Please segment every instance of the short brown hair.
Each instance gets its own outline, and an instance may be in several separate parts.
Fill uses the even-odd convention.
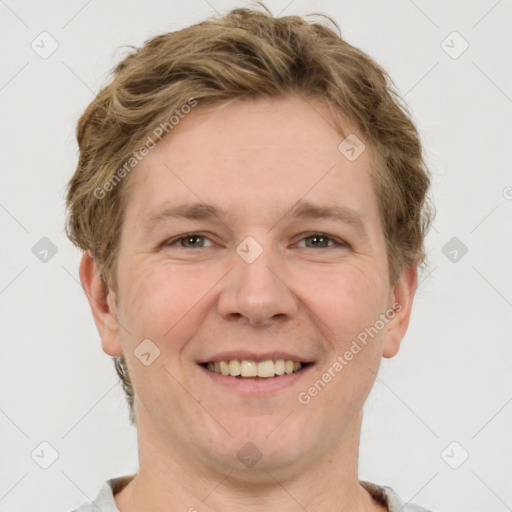
[[[336,29],[295,16],[276,17],[259,1],[266,12],[238,7],[222,17],[211,17],[201,23],[152,38],[140,48],[136,48],[114,68],[112,80],[97,95],[79,119],[76,134],[79,147],[79,162],[68,186],[67,199],[68,216],[66,230],[69,239],[84,251],[90,251],[99,267],[106,288],[117,289],[116,265],[124,208],[125,175],[131,170],[125,165],[151,138],[156,126],[169,126],[169,115],[193,101],[203,105],[215,105],[239,99],[255,99],[296,94],[319,101],[328,106],[336,122],[336,129],[344,136],[340,121],[344,117],[358,129],[372,155],[372,182],[377,196],[382,228],[385,235],[390,284],[395,285],[403,269],[413,265],[420,267],[425,261],[424,238],[435,214],[427,194],[430,184],[429,174],[424,161],[418,133],[388,73],[365,53],[343,40],[338,24],[330,17],[320,13],[310,14],[326,18]],[[124,388],[130,408],[130,422],[134,423],[133,403],[134,393],[124,357],[114,357],[115,366]]]

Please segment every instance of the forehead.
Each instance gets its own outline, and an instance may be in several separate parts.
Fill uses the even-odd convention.
[[[370,174],[371,156],[367,149],[352,162],[339,148],[345,137],[336,131],[333,118],[327,106],[309,99],[293,96],[288,98],[236,101],[223,106],[197,106],[134,168],[126,184],[128,214],[138,219],[156,214],[159,206],[174,201],[182,203],[190,202],[217,205],[228,214],[251,211],[260,213],[264,204],[266,211],[274,215],[302,199],[319,204],[338,204],[360,212],[362,217],[370,220],[378,214]],[[353,134],[360,137],[357,131],[347,123],[343,127],[346,135]]]

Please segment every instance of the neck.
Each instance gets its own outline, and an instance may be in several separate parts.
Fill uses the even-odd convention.
[[[179,443],[169,444],[169,439],[163,441],[156,431],[143,421],[137,421],[138,432],[140,469],[134,479],[121,491],[115,495],[115,502],[121,512],[143,511],[162,512],[176,511],[203,512],[233,512],[241,510],[253,512],[269,509],[281,512],[295,512],[301,508],[310,512],[325,510],[349,512],[385,511],[385,507],[377,505],[366,490],[360,486],[357,474],[359,438],[362,414],[354,422],[347,434],[327,451],[303,455],[292,463],[264,465],[262,460],[250,468],[241,469],[225,463],[220,458],[215,465],[215,454],[196,454],[193,447]]]

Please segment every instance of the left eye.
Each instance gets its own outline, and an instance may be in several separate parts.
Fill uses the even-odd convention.
[[[312,233],[314,234],[309,234],[301,239],[301,241],[310,239],[311,240],[315,240],[313,247],[322,248],[329,248],[326,246],[322,246],[318,245],[318,240],[322,241],[333,242],[333,246],[346,246],[347,244],[337,239],[321,233]],[[321,245],[324,242],[320,242]]]
[[[344,242],[335,238],[329,236],[322,233],[311,233],[301,239],[301,241],[306,240],[313,240],[313,245],[307,246],[305,248],[330,248],[327,246],[322,246],[322,244],[332,242],[330,247],[337,246],[343,247],[349,245]],[[209,238],[200,234],[191,233],[171,240],[168,242],[164,243],[164,246],[173,246],[182,241],[180,247],[185,248],[199,248],[204,247],[193,243],[193,240],[203,239],[205,240],[209,240]],[[187,243],[191,245],[184,245],[183,242]]]

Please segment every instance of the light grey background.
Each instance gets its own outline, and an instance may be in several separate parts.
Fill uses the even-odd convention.
[[[376,385],[367,402],[361,443],[360,478],[391,486],[404,498],[438,511],[512,511],[512,428],[512,228],[512,34],[512,0],[441,1],[411,0],[339,1],[267,0],[275,16],[322,11],[337,20],[346,39],[371,55],[389,71],[411,110],[420,131],[434,180],[432,195],[438,215],[427,241],[430,263],[418,290],[410,326],[397,357],[383,362]],[[77,148],[74,133],[76,121],[125,52],[121,45],[139,45],[156,34],[178,29],[247,2],[191,0],[187,2],[115,0],[30,1],[0,0],[0,47],[1,155],[0,221],[2,233],[0,279],[1,348],[0,367],[0,511],[68,511],[82,501],[94,498],[104,480],[137,470],[136,430],[128,424],[128,410],[109,355],[103,354],[86,298],[77,279],[80,254],[63,233],[65,185],[77,166]],[[58,252],[44,263],[36,256],[39,240],[45,236],[55,244]],[[442,249],[455,236],[469,249],[453,263]],[[42,443],[48,441],[60,456],[47,470],[35,463],[51,453]],[[39,35],[46,30],[58,44],[57,50],[45,60],[30,45],[44,51],[51,49],[51,39]],[[457,469],[449,467],[458,465],[467,451],[469,458]],[[466,40],[470,47],[459,56]]]

